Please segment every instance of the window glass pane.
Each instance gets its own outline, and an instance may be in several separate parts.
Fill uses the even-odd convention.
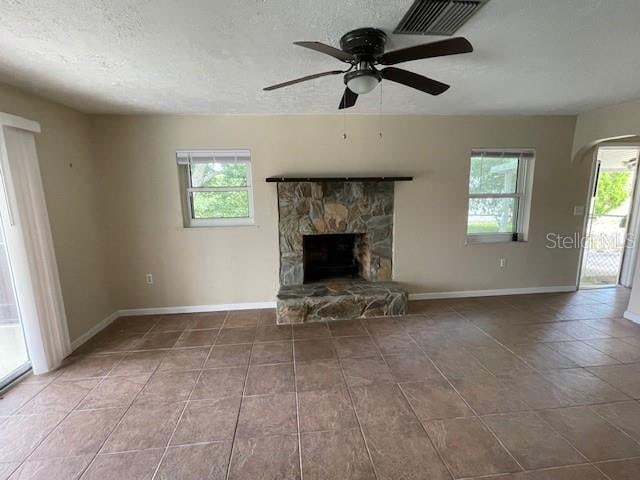
[[[249,197],[247,191],[221,191],[217,192],[192,192],[193,219],[239,218],[249,218]]]
[[[467,234],[512,233],[516,232],[517,198],[470,198],[469,203],[468,223]]]
[[[239,162],[214,162],[210,163],[195,163],[190,165],[191,177],[191,187],[196,188],[235,187],[248,185],[248,164]]]
[[[518,157],[500,157],[479,156],[475,157],[471,157],[471,161],[469,185],[469,191],[471,194],[494,193],[515,193],[516,191],[518,168]]]

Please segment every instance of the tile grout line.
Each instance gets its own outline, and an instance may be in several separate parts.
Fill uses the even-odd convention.
[[[600,473],[602,473],[603,477],[607,480],[614,480],[589,463],[583,463],[581,464],[573,464],[560,466],[550,467],[544,467],[535,469],[527,470],[523,473],[553,472],[555,471],[569,469],[577,467],[593,467]],[[480,475],[482,476],[462,477],[455,479],[457,480],[483,480],[488,479],[499,478],[505,474],[497,473],[499,474]],[[625,460],[636,459],[640,457],[631,457]]]
[[[426,356],[437,371],[446,381],[449,385],[470,410],[475,417],[500,445],[503,449],[522,471],[527,471],[506,447],[504,444],[482,419],[480,415],[476,411],[459,392],[450,380],[440,369],[426,352],[411,335],[408,335],[420,351]],[[413,412],[413,408],[407,398],[407,400]],[[434,448],[438,449],[434,444]],[[417,416],[414,410],[414,414]],[[502,473],[508,473],[507,471]]]
[[[109,373],[119,365],[123,361],[127,354],[124,352],[112,352],[122,354],[122,356],[111,368],[104,377],[100,377],[99,381],[83,396],[78,401],[71,409],[71,410],[62,417],[42,440],[35,445],[31,451],[10,473],[12,475],[26,463],[32,457],[35,452],[72,413],[77,410],[76,409],[87,396],[96,388],[105,381]],[[17,412],[57,380],[61,380],[63,374],[64,365],[59,366],[60,372],[55,378],[33,396],[14,411],[10,416],[21,416]],[[99,377],[85,377],[87,378],[70,379],[65,381],[87,380]],[[83,474],[86,468],[79,473],[79,475]],[[34,415],[50,415],[48,414],[31,414]],[[94,455],[94,458],[97,454],[97,451]],[[126,409],[123,415],[126,413]],[[93,461],[93,456],[91,462]]]
[[[8,419],[8,418],[14,415],[23,407],[34,398],[38,395],[46,388],[59,378],[62,374],[62,366],[58,368],[60,372],[47,383],[44,383],[43,387],[28,397],[13,410],[6,415],[2,415]],[[40,382],[26,382],[26,377],[24,381],[20,381],[10,388],[4,391],[0,396],[0,400],[3,400],[9,393],[11,391],[21,385],[38,385]],[[34,377],[36,375],[30,374]]]
[[[217,347],[216,342],[219,336],[225,321],[226,321],[226,317],[228,314],[228,312],[226,312],[223,322],[221,326],[218,330],[218,332],[215,339],[214,339],[212,344],[206,357],[202,365],[202,370],[206,369],[206,366],[213,352],[214,347]]]
[[[149,448],[134,448],[122,451],[110,452],[102,452],[98,455],[103,456],[112,456],[121,454],[126,453],[134,453],[147,452],[153,450],[160,450],[164,447],[151,447]],[[224,440],[214,440],[210,441],[206,441],[187,443],[178,445],[170,446],[173,447],[178,448],[196,446],[204,445],[217,444],[224,443]],[[73,458],[71,457],[55,457],[58,458]]]
[[[604,404],[617,403],[634,399],[632,397],[600,377],[588,370],[589,367],[583,367],[579,365],[575,367],[571,367],[554,369],[547,369],[550,370],[560,370],[579,369],[584,371],[603,382],[614,390],[628,397],[626,400],[606,401],[591,403],[582,403],[546,409],[540,409],[542,410],[546,410],[575,407],[579,406],[600,405]],[[563,388],[557,386],[552,382],[546,378],[544,374],[547,370],[539,369],[534,366],[519,356],[506,345],[476,325],[471,322],[475,328],[480,329],[483,333],[491,338],[502,347],[522,361],[528,366],[547,383],[560,390],[567,400],[573,403],[573,401]],[[618,363],[611,366],[622,365],[629,365],[622,363]],[[590,346],[581,340],[577,339],[573,341],[581,342]],[[605,353],[593,347],[591,347],[606,355],[608,354]],[[481,361],[472,353],[470,354],[479,361]],[[544,342],[532,342],[535,343],[540,343],[545,344]],[[617,361],[618,360],[612,357],[611,358]],[[525,398],[524,402],[528,404]],[[558,352],[562,357],[562,353]]]
[[[605,422],[631,440],[640,446],[640,441],[634,438],[621,428],[614,424],[601,414],[593,407],[599,405],[584,405],[586,407]],[[635,400],[626,400],[624,402],[635,401]],[[623,403],[622,401],[614,403]],[[608,405],[606,404],[600,404],[603,405]]]
[[[199,372],[187,398],[184,402],[184,404],[178,417],[175,425],[171,433],[163,450],[163,452],[156,466],[153,474],[151,480],[155,479],[158,472],[166,456],[171,442],[187,408],[192,394],[195,389],[197,384],[201,377],[204,370],[200,369]]]
[[[36,444],[28,455],[17,465],[15,469],[10,472],[11,476],[20,468],[27,462],[29,461],[36,451],[58,428],[75,410],[75,409],[89,394],[92,391],[104,381],[107,377],[105,376],[81,398],[78,401],[72,409],[68,413],[64,414],[60,421],[56,423],[54,427],[43,437],[41,441]],[[55,415],[53,414],[33,414],[36,415]],[[52,384],[46,385],[48,386]]]
[[[174,427],[168,439],[163,452],[153,473],[151,480],[155,479],[166,456],[171,444],[171,442],[178,428],[191,399],[191,398],[204,371],[205,362],[200,370],[186,400]],[[209,351],[209,356],[213,348],[222,328],[219,328]],[[182,333],[180,337],[182,337]]]
[[[499,345],[517,358],[521,360],[537,374],[541,377],[543,381],[560,390],[567,400],[573,403],[574,401],[566,392],[562,387],[559,387],[545,377],[545,373],[549,370],[559,370],[580,369],[599,379],[616,391],[628,397],[627,399],[615,401],[606,401],[593,403],[593,405],[601,404],[614,403],[622,401],[628,401],[631,397],[591,372],[585,367],[578,366],[565,368],[551,369],[546,370],[537,368],[519,356],[507,345],[502,342],[483,330],[479,327],[471,322],[474,327],[478,329],[491,338]],[[578,406],[591,405],[588,403],[585,404],[579,403],[574,405],[569,405],[566,407],[555,407],[558,408],[566,408],[574,406]],[[482,364],[481,360],[471,353],[472,356]],[[545,343],[536,341],[531,343]],[[524,402],[528,404],[525,398]],[[581,341],[577,339],[574,341]]]
[[[583,342],[588,346],[609,357],[617,361],[619,365],[624,365],[636,363],[640,362],[640,358],[635,361],[629,362],[625,362],[615,357],[611,354],[606,352],[600,347],[595,346],[587,343],[586,342],[591,340],[587,340]],[[595,339],[592,340],[619,340],[622,341],[625,345],[635,346],[631,344],[624,341],[624,338],[630,338],[628,337],[607,337],[609,338]]]
[[[548,422],[544,418],[540,416],[537,410],[532,408],[524,398],[525,403],[532,409],[530,411],[538,418],[539,418],[546,424],[550,427],[552,431],[559,435],[582,457],[587,461],[587,463],[600,472],[604,476],[608,479],[611,480],[608,476],[580,451],[567,437],[557,430]],[[474,326],[476,328],[480,329],[484,333],[494,340],[501,346],[514,355],[518,358],[522,360],[521,358],[506,345],[502,343],[502,342],[481,329],[481,328],[471,322]],[[551,385],[555,388],[559,388],[548,380],[543,374],[541,370],[536,368],[528,364],[525,360],[525,363],[531,367],[534,372],[540,376],[543,380]],[[562,406],[551,409],[540,409],[543,410],[554,410],[567,408],[582,407],[588,407],[591,409],[589,404],[579,404],[577,405],[571,405],[566,407]],[[561,390],[564,396],[566,396],[569,401],[573,402],[569,396],[568,397],[564,391],[565,390]],[[487,429],[491,430],[489,426],[487,425],[480,418],[480,420]],[[602,402],[602,404],[619,403],[617,402]],[[606,383],[617,391],[620,391],[614,387],[606,382],[603,383]],[[456,391],[459,396],[464,399],[460,393]],[[581,369],[587,371],[584,367],[578,367]],[[620,402],[629,400],[620,400]],[[533,342],[536,343],[542,343],[540,342]],[[615,429],[616,427],[612,425]],[[503,446],[505,449],[507,448]]]
[[[586,343],[587,340],[576,340],[572,341],[557,341],[543,342],[543,344],[554,350],[556,352],[568,358],[578,365],[579,368],[588,368],[601,366],[620,365],[620,362],[609,355],[605,353],[601,352],[594,347],[591,346]],[[603,355],[611,359],[615,363],[610,363],[591,365],[583,365],[579,364],[574,360],[570,358],[565,354],[553,347],[560,343],[579,343],[588,348],[590,348]]]
[[[149,383],[159,368],[162,360],[161,360],[151,373],[149,377],[142,387],[134,397],[130,404],[126,407],[124,412],[116,424],[106,437],[99,447],[86,467],[79,473],[77,478],[81,479],[95,462],[101,450],[116,430],[122,423],[127,414],[130,410],[139,396]],[[144,339],[164,316],[161,314],[155,324],[141,337]],[[121,362],[133,352],[126,351],[125,354],[121,360]],[[122,453],[120,452],[112,452],[115,453]],[[116,376],[111,378],[117,378]]]
[[[591,372],[590,368],[596,368],[594,367],[582,367],[589,373],[602,381],[616,390],[626,395],[628,399],[620,401],[626,401],[635,400],[640,402],[640,397],[638,398],[632,396],[621,390],[612,384],[607,380],[599,376],[595,373]],[[637,363],[624,364],[604,365],[604,367],[610,367],[627,366],[636,365],[640,366],[640,362],[635,362]],[[616,402],[607,402],[610,403],[618,403]]]
[[[522,362],[529,368],[539,375],[547,382],[553,385],[553,383],[546,379],[543,374],[546,370],[538,368],[519,355],[510,348],[510,345],[505,344],[500,340],[496,338],[489,333],[485,331],[480,327],[471,322],[471,325],[490,338],[503,348]],[[574,367],[554,368],[548,369],[547,370],[563,370],[581,368],[583,368],[576,364]],[[478,362],[483,363],[481,359],[476,356],[473,352],[469,352]],[[524,342],[524,343],[544,344],[544,342],[532,341],[534,342]],[[557,353],[561,356],[574,363],[572,360],[558,352]],[[578,341],[577,339],[569,341]],[[489,345],[485,348],[491,348]],[[495,377],[499,376],[494,374]],[[535,325],[534,323],[529,325]]]
[[[636,460],[640,459],[640,456],[634,456],[636,457],[631,457],[619,459],[605,460],[595,463],[590,464],[608,480],[618,480],[615,478],[611,477],[602,470],[598,464],[601,463],[607,463],[622,462],[632,460]]]
[[[335,340],[327,323],[327,328],[329,331],[329,338],[331,341],[332,348],[336,356],[336,361],[339,367],[351,404],[358,426],[370,463],[374,475],[376,479],[380,478],[376,469],[370,449],[359,414],[358,414],[353,397],[350,386],[344,371],[341,359],[338,354],[335,345]],[[362,325],[368,336],[370,336],[368,330]]]
[[[238,411],[236,418],[235,426],[229,449],[229,453],[227,459],[227,466],[224,479],[226,480],[230,479],[233,455],[236,445],[236,440],[240,416],[242,412],[242,406],[244,402],[246,388],[248,382],[251,357],[253,353],[253,347],[255,340],[254,336],[254,340],[251,344],[249,351],[249,356],[245,371],[245,376],[239,404]],[[256,328],[260,322],[259,313]],[[225,324],[228,316],[228,313],[225,319]]]
[[[418,424],[433,448],[436,454],[451,477],[454,479],[456,478],[448,463],[444,459],[444,458],[433,442],[431,438],[413,408],[399,382],[394,382],[408,406],[410,410],[413,414]],[[374,341],[373,336],[365,324],[364,328],[385,364],[393,376],[392,371],[382,351],[376,342]],[[399,325],[404,334],[415,344],[414,339],[409,334],[405,332],[403,326]],[[429,316],[425,316],[425,318],[430,318]],[[354,409],[355,411],[355,404]]]
[[[419,418],[401,385],[399,381],[395,383],[397,387],[412,413],[421,429],[424,433],[432,446],[434,451],[442,463],[442,464],[452,478],[456,478],[448,463],[444,459],[442,455],[431,438],[431,437],[422,423]],[[392,372],[388,362],[377,343],[372,338],[370,339],[375,346],[383,361],[393,376],[393,372]],[[433,362],[429,356],[427,356],[417,344],[413,337],[407,333],[400,324],[400,327],[404,334],[410,339],[427,358],[433,365]],[[369,331],[365,325],[365,329],[371,338],[372,337],[373,337]],[[439,369],[438,372],[444,378],[446,378]],[[433,318],[427,315],[426,318]]]
[[[291,329],[292,337],[291,343],[292,345],[292,359],[294,375],[294,384],[293,386],[295,394],[296,412],[297,431],[298,449],[299,464],[300,476],[300,480],[304,480],[303,466],[302,451],[302,443],[301,438],[302,434],[300,426],[300,417],[299,400],[297,382],[297,371],[295,355],[296,351],[295,342],[293,338],[293,329]]]
[[[114,352],[122,355],[121,357],[97,383],[82,396],[78,401],[71,409],[51,430],[32,450],[29,454],[11,473],[12,475],[28,461],[34,455],[36,451],[58,428],[73,412],[82,410],[77,410],[77,407],[83,402],[86,397],[106,380],[111,372],[124,361],[128,353],[129,352]],[[103,444],[101,444],[89,463],[78,475],[78,478],[83,475],[90,464],[92,464],[99,451]],[[38,394],[43,391],[57,380],[64,381],[61,378],[64,372],[61,372],[58,376],[43,389]],[[118,421],[107,437],[109,436],[120,422],[128,410],[127,407]],[[89,377],[85,378],[73,379],[66,380],[66,381],[85,380],[97,377]],[[159,319],[154,324],[151,328],[156,325]],[[63,365],[59,368],[63,371]],[[143,337],[147,334],[145,333]]]
[[[549,422],[536,411],[533,411],[534,415],[539,418],[554,432],[562,438],[582,457],[586,460],[588,464],[594,468],[604,476],[607,480],[612,480],[609,476],[604,473],[600,468],[576,447],[572,441],[559,431]]]
[[[534,409],[529,405],[531,409],[530,411],[538,418],[539,418],[546,424],[550,427],[550,429],[560,436],[582,457],[587,461],[587,463],[604,475],[607,479],[612,480],[603,472],[589,459],[564,435],[560,432],[555,429],[552,425],[539,415],[538,411]],[[476,325],[471,322],[474,327],[481,330],[485,335],[487,335],[495,341],[502,347],[518,358],[522,360],[521,358],[506,345],[499,340],[489,334]],[[533,371],[537,374],[546,382],[557,388],[553,383],[546,379],[540,370],[530,365],[525,361],[526,364],[532,368]],[[566,407],[559,407],[552,409],[540,409],[543,410],[553,410],[566,408],[583,407],[587,407],[591,409],[589,404],[585,404],[583,405],[573,405]],[[478,416],[479,419],[482,423],[488,429],[493,433],[489,426],[485,424],[485,422]],[[459,396],[467,403],[460,393],[456,390]],[[508,451],[502,443],[498,438],[498,440],[504,449]],[[617,403],[619,402],[604,402],[601,404]],[[571,398],[567,396],[567,400],[572,401]],[[585,368],[579,367],[583,370],[587,371]],[[532,342],[535,343],[543,343],[541,342]],[[564,392],[563,390],[563,395],[567,395]],[[455,388],[452,384],[452,388],[456,389]],[[609,385],[617,391],[614,387]],[[617,427],[612,425],[615,429]],[[525,403],[529,404],[527,403],[525,398]],[[628,401],[627,399],[623,401]],[[639,441],[635,443],[640,443]],[[473,353],[470,354],[473,356]],[[448,382],[448,377],[447,380]],[[620,402],[623,400],[619,401]],[[607,419],[602,419],[605,420]],[[605,422],[608,423],[610,422]]]
[[[552,425],[539,415],[538,410],[532,408],[531,410],[534,415],[542,420],[546,424],[557,434],[562,438],[581,456],[594,468],[598,471],[606,478],[611,480],[609,476],[604,473],[597,465],[588,458],[564,435],[560,432]],[[629,399],[612,402],[601,402],[593,404],[579,404],[539,410],[556,410],[568,408],[584,407],[588,408],[614,428],[620,431],[636,443],[640,443],[598,414],[592,407],[594,405],[601,405],[625,402],[629,401]],[[531,365],[526,362],[543,380],[556,388],[559,388],[551,382],[544,376],[542,371]],[[491,336],[496,342],[518,358],[521,358],[507,346],[497,339]],[[615,390],[619,390],[590,372],[585,367],[576,367],[589,373],[595,377],[601,380]],[[568,395],[566,400],[573,401]],[[474,324],[476,328],[480,327]],[[582,341],[577,338],[576,341]],[[561,390],[565,396],[564,390]],[[543,343],[541,342],[533,342],[536,343]]]

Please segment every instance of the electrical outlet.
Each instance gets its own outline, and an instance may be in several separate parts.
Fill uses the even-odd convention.
[[[504,258],[500,258],[499,263],[500,268],[504,268],[506,265],[506,259]]]
[[[153,275],[149,273],[150,274],[146,274],[145,278],[146,280],[146,284],[151,285],[153,284]]]
[[[573,213],[574,216],[580,216],[584,215],[585,211],[585,207],[581,205],[577,206],[574,206]]]

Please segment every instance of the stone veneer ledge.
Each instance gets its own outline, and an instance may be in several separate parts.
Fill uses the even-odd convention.
[[[395,282],[370,282],[360,279],[342,279],[332,281],[301,285],[282,287],[277,298],[277,324],[297,324],[307,322],[344,320],[362,318],[404,315],[407,311],[408,301],[408,293]]]

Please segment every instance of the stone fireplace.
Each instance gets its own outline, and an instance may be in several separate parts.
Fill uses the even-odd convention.
[[[367,258],[363,258],[362,278],[372,281],[391,280],[392,273],[393,225],[393,212],[394,186],[393,182],[348,182],[294,182],[278,183],[278,194],[280,250],[280,286],[298,285],[304,283],[304,236],[327,234],[361,234],[360,241],[367,244]]]
[[[280,282],[281,288],[278,297],[278,323],[299,323],[309,321],[330,320],[406,313],[407,293],[392,281],[394,182],[379,179],[363,181],[355,179],[314,179],[315,181],[296,181],[281,179],[277,185],[279,218]]]

